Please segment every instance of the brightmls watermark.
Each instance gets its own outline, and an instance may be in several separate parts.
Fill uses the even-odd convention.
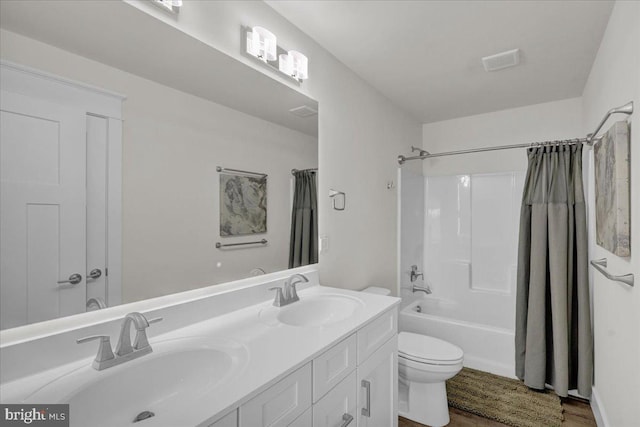
[[[69,404],[34,405],[16,404],[0,404],[0,426],[23,426],[46,427],[69,427]]]

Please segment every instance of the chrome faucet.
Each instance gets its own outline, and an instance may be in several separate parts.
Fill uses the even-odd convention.
[[[413,285],[412,287],[412,291],[413,293],[418,292],[423,292],[426,294],[431,294],[432,292],[432,291],[429,285],[422,287],[424,286]]]
[[[285,306],[294,302],[299,301],[299,298],[297,294],[296,285],[298,283],[305,282],[309,281],[307,277],[302,274],[294,274],[288,278],[285,282],[283,287],[273,287],[268,290],[275,290],[276,294],[273,305],[277,307]]]
[[[152,352],[152,348],[149,344],[146,334],[146,329],[151,324],[162,320],[162,318],[158,318],[147,320],[143,314],[137,312],[133,312],[126,315],[123,322],[119,339],[116,348],[115,355],[112,350],[110,340],[110,336],[104,335],[89,336],[77,340],[77,344],[99,339],[100,341],[97,355],[92,364],[93,368],[97,370],[102,370],[137,358]],[[130,327],[133,322],[137,330],[133,345],[131,344],[130,333]]]

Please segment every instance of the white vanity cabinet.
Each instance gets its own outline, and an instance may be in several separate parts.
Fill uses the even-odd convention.
[[[392,307],[346,338],[334,345],[306,364],[244,404],[238,409],[237,426],[242,427],[397,427],[397,307]],[[234,419],[225,417],[211,427],[235,426]],[[225,419],[231,423],[225,424]]]
[[[290,425],[310,407],[312,402],[311,371],[311,362],[287,376],[240,407],[239,414],[239,427],[257,427],[262,426],[277,427]]]
[[[397,364],[397,335],[388,341],[368,359],[358,366],[357,374],[357,383],[359,387],[358,400],[358,427],[397,426],[398,421],[397,408],[398,383],[397,376],[398,369]]]
[[[237,427],[238,423],[238,410],[236,409],[231,412],[222,418],[207,427]]]
[[[344,426],[355,427],[357,422],[356,420],[358,404],[357,401],[357,375],[354,369],[350,375],[344,379],[333,389],[319,401],[313,405],[313,427],[333,427]]]

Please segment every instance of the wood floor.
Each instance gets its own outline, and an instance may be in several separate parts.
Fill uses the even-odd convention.
[[[563,427],[596,427],[596,423],[592,412],[588,402],[571,398],[562,400],[564,420],[562,424]],[[494,421],[463,411],[451,407],[449,411],[451,420],[447,427],[510,427],[504,424]],[[398,427],[426,427],[423,425],[400,417]]]

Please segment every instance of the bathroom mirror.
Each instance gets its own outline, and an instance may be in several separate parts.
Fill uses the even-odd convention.
[[[106,270],[114,261],[105,259],[113,248],[101,248],[102,258],[91,256],[91,237],[81,236],[79,245],[87,245],[86,263],[76,272],[65,265],[61,246],[55,244],[58,231],[49,232],[50,253],[39,240],[29,240],[29,249],[22,254],[4,241],[2,249],[3,266],[2,297],[4,305],[24,306],[15,318],[3,319],[2,330],[70,314],[171,294],[289,268],[292,208],[296,188],[292,169],[318,171],[318,104],[279,78],[258,71],[125,2],[1,2],[1,57],[4,65],[25,66],[44,76],[56,76],[83,85],[123,95],[121,130],[121,211],[113,212],[112,206],[102,207],[103,214],[121,217],[121,272]],[[237,212],[249,210],[250,203],[259,203],[265,215],[264,223],[256,229],[237,227],[238,233],[221,232],[221,209],[227,198]],[[50,209],[34,209],[26,227],[34,231],[46,226],[41,218],[57,223]],[[39,282],[6,273],[16,261],[38,272]],[[3,129],[13,129],[19,119],[3,105]],[[64,300],[67,289],[76,286],[83,298],[71,307]],[[250,198],[251,182],[263,174],[267,180],[259,195]],[[72,272],[83,276],[78,284],[59,286],[55,282],[67,280]],[[3,211],[3,231],[17,228]],[[3,185],[11,179],[8,159],[3,165]],[[3,158],[8,151],[9,131],[3,133]],[[107,228],[108,218],[98,225],[102,233],[113,233]],[[87,178],[101,173],[87,164]],[[37,315],[38,304],[47,306],[47,313]],[[24,233],[25,240],[48,233]],[[88,236],[93,234],[91,219],[86,219]],[[2,91],[12,90],[4,78]],[[231,191],[228,187],[230,180],[237,187]],[[54,273],[44,279],[47,268]],[[109,291],[109,286],[119,288],[115,293]],[[56,311],[53,306],[67,307]]]

